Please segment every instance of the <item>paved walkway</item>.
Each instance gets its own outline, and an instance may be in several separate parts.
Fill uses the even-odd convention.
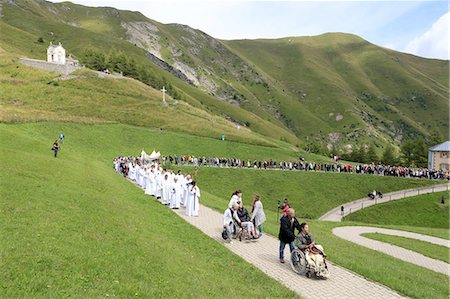
[[[450,190],[450,184],[441,184],[437,185],[418,188],[398,191],[384,194],[382,199],[376,198],[378,199],[372,200],[368,199],[367,197],[350,202],[343,205],[344,207],[345,216],[349,215],[349,214],[367,207],[382,203],[414,196],[431,193],[438,192],[446,191]],[[341,214],[341,206],[339,206],[329,211],[319,218],[319,220],[326,221],[331,221],[340,222],[343,217]]]
[[[184,209],[174,210],[178,215],[210,237],[224,245],[227,248],[268,275],[294,291],[301,296],[307,298],[403,298],[398,293],[379,284],[369,281],[364,278],[336,265],[330,265],[331,277],[327,280],[309,279],[303,276],[299,276],[293,272],[287,259],[286,264],[280,264],[278,260],[278,253],[279,241],[275,238],[268,235],[264,235],[259,239],[255,241],[246,241],[240,242],[236,239],[230,244],[223,242],[221,235],[223,224],[223,215],[201,204],[200,209],[199,217],[189,217],[185,216]],[[286,248],[286,257],[289,257],[289,249]]]
[[[450,241],[443,239],[415,233],[397,230],[387,229],[374,227],[358,226],[345,226],[343,227],[338,227],[333,229],[333,233],[337,236],[343,239],[371,249],[379,251],[399,259],[446,275],[450,275],[450,264],[442,261],[430,258],[416,252],[383,242],[371,239],[361,236],[361,234],[368,233],[377,233],[405,237],[428,242],[438,245],[445,246],[450,248]]]
[[[265,234],[257,240],[251,241],[241,241],[235,240],[231,243],[225,243],[222,238],[221,234],[223,227],[223,214],[200,204],[199,217],[186,217],[184,208],[172,211],[208,236],[222,244],[231,251],[259,269],[267,275],[278,281],[304,298],[350,299],[357,298],[373,299],[392,298],[406,298],[393,290],[375,282],[370,281],[359,275],[329,262],[330,276],[327,280],[312,279],[301,276],[293,272],[289,263],[289,250],[287,245],[285,250],[286,260],[286,264],[281,264],[278,259],[278,253],[279,243],[278,239],[269,235]],[[149,196],[150,200],[157,200],[153,197]],[[132,182],[139,188],[141,188],[134,182]]]

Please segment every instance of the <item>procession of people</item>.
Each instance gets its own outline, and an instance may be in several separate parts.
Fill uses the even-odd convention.
[[[162,204],[172,209],[185,208],[186,216],[199,216],[199,199],[201,195],[200,190],[195,180],[193,180],[190,174],[183,174],[180,169],[176,172],[167,167],[163,168],[160,164],[161,154],[153,152],[149,157],[143,150],[140,157],[126,156],[119,156],[114,159],[114,168],[117,173],[132,181],[142,189],[146,195],[152,196]],[[236,190],[232,194],[223,216],[223,227],[222,236],[225,242],[231,243],[232,239],[247,240],[258,240],[263,234],[263,223],[267,221],[260,195],[255,193],[252,201],[247,200],[247,206],[251,205],[250,213],[247,209],[242,190]],[[278,201],[278,209],[283,213],[279,221],[280,227],[279,238],[280,242],[279,251],[279,261],[284,264],[284,249],[287,244],[292,254],[295,247],[294,240],[299,239],[299,249],[303,252],[310,269],[319,276],[326,262],[326,255],[321,251],[316,251],[321,246],[315,245],[306,223],[300,223],[295,216],[295,211],[292,207],[288,198],[284,198],[283,202]],[[294,234],[297,228],[298,234]]]
[[[150,161],[139,157],[127,157],[121,156],[114,159],[114,167],[116,172],[134,182],[143,190],[146,195],[152,196],[162,204],[168,206],[172,209],[179,209],[183,207],[187,216],[199,216],[199,199],[201,195],[200,190],[196,183],[189,174],[183,174],[181,171],[175,172],[168,168],[163,169],[157,160]]]

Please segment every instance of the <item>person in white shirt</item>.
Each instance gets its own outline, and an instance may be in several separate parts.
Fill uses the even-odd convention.
[[[255,194],[253,205],[252,208],[252,215],[251,219],[254,223],[255,227],[257,227],[259,231],[259,237],[262,236],[262,224],[265,222],[266,218],[263,207],[260,197],[258,193]]]
[[[237,203],[238,202],[242,202],[242,192],[239,190],[237,190],[233,193],[228,206],[230,208],[232,208],[233,204]]]
[[[229,237],[225,240],[231,243],[231,239],[233,234],[234,225],[234,221],[239,224],[241,222],[236,212],[238,210],[239,206],[236,202],[232,207],[227,208],[224,212],[224,225],[223,223],[224,228],[227,232],[227,237]]]

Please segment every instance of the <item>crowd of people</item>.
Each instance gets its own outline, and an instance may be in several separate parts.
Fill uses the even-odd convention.
[[[201,195],[200,190],[196,183],[189,174],[184,174],[179,171],[175,173],[171,169],[167,168],[163,169],[157,161],[149,162],[138,157],[127,157],[122,156],[114,158],[114,168],[116,172],[134,182],[143,189],[145,194],[155,197],[162,204],[169,206],[172,209],[179,209],[184,206],[187,216],[199,216],[199,199]]]
[[[236,158],[198,157],[190,155],[170,155],[168,156],[162,156],[162,161],[163,165],[189,166],[200,166],[230,168],[243,168],[266,169],[289,170],[319,172],[324,172],[347,173],[376,175],[409,178],[417,178],[441,180],[450,180],[450,171],[435,170],[431,170],[424,168],[418,168],[398,166],[393,166],[379,163],[365,164],[358,164],[354,165],[341,163],[340,159],[333,158],[329,163],[318,163],[305,161],[301,156],[297,161],[253,160],[243,160]]]
[[[138,157],[128,156],[119,156],[114,159],[114,168],[117,173],[134,182],[148,195],[152,196],[163,204],[175,209],[185,208],[187,216],[199,216],[199,206],[200,190],[196,183],[189,174],[184,174],[180,171],[174,172],[169,168],[162,168],[158,160],[150,161]],[[231,243],[233,238],[238,238],[241,242],[243,234],[249,239],[259,239],[263,233],[263,224],[266,220],[263,205],[259,194],[255,193],[253,199],[250,212],[244,207],[242,191],[236,190],[232,194],[228,205],[223,214],[223,231],[222,236],[226,241]],[[293,252],[295,246],[294,240],[298,242],[297,247],[304,252],[308,263],[314,267],[324,263],[317,255],[309,253],[315,245],[306,223],[300,223],[295,216],[295,211],[286,197],[283,202],[279,202],[278,207],[282,214],[279,220],[280,226],[279,238],[280,242],[279,253],[280,262],[284,264],[284,251],[286,244]],[[299,234],[294,234],[297,228]]]

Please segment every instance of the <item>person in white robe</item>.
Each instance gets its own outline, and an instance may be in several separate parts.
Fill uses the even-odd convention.
[[[140,172],[141,167],[138,165],[136,165],[135,168],[135,179],[136,183],[140,186],[141,173]]]
[[[183,205],[184,207],[184,195],[185,177],[179,170],[176,177],[178,178],[178,182],[180,185],[181,190],[180,199],[180,205]]]
[[[162,191],[162,186],[163,174],[161,172],[157,172],[156,177],[156,188],[155,195],[158,200],[161,201]]]
[[[170,200],[170,194],[171,182],[169,179],[169,173],[165,173],[164,177],[162,181],[162,188],[161,203],[165,205],[169,204]]]
[[[170,208],[173,209],[179,209],[180,207],[181,196],[182,192],[183,192],[182,187],[178,179],[178,176],[174,176],[171,188],[170,203]]]
[[[147,168],[147,166],[144,167],[143,176],[143,182],[142,187],[145,191],[148,182],[148,178],[149,172]]]
[[[186,210],[186,215],[189,216],[198,216],[199,214],[199,206],[200,190],[195,181],[192,181],[188,186],[188,196]]]
[[[186,209],[187,206],[188,198],[188,187],[189,187],[192,180],[190,175],[186,175],[184,182],[182,188],[183,186],[183,205]]]
[[[148,171],[147,177],[148,179],[147,184],[145,190],[145,194],[153,196],[155,196],[156,184],[155,175],[153,167],[149,170]]]
[[[128,176],[130,180],[135,181],[136,179],[136,169],[134,165],[132,164],[134,163],[130,163],[129,166],[129,171]]]

